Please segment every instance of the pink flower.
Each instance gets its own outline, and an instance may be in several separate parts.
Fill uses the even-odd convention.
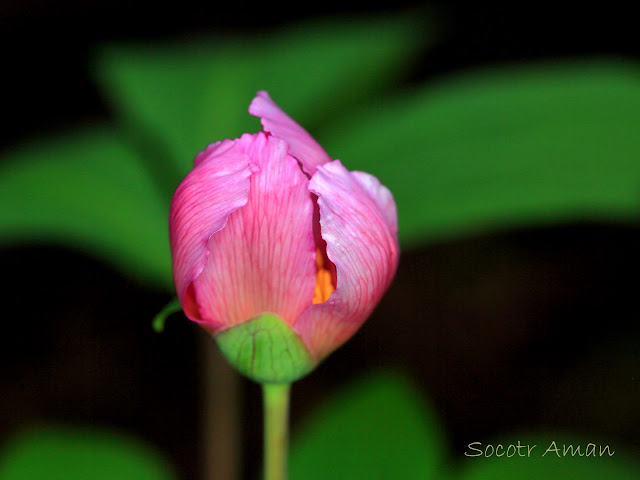
[[[250,113],[261,118],[264,131],[212,144],[195,158],[194,167],[177,188],[172,201],[170,216],[170,237],[176,290],[186,315],[216,336],[266,313],[279,318],[295,333],[315,364],[351,337],[371,313],[394,276],[398,261],[397,224],[395,203],[389,190],[370,174],[346,170],[338,159],[333,161],[317,142],[262,91],[258,93],[248,109]]]

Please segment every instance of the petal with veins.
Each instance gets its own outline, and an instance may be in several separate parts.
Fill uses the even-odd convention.
[[[245,153],[261,170],[251,176],[249,196],[246,205],[230,214],[225,228],[209,238],[208,246],[210,253],[202,273],[192,283],[202,320],[212,332],[218,332],[267,312],[279,315],[289,326],[311,302],[314,294],[316,263],[316,251],[312,226],[313,203],[308,188],[308,180],[293,157],[287,154],[287,144],[278,138],[259,133],[255,135],[245,135],[238,141],[237,148]]]
[[[247,154],[237,149],[226,149],[213,152],[211,146],[206,156],[201,155],[197,164],[179,185],[173,197],[170,211],[169,226],[174,278],[177,293],[188,317],[198,321],[198,312],[193,309],[190,300],[185,297],[189,285],[201,272],[206,262],[209,249],[207,244],[210,237],[224,227],[230,214],[246,204],[249,197],[250,176],[259,169],[250,159]]]
[[[397,267],[399,255],[394,219],[389,203],[389,193],[377,180],[348,172],[338,160],[319,167],[310,182],[310,190],[317,195],[320,212],[321,234],[327,245],[327,256],[336,267],[337,277],[336,289],[326,302],[312,305],[306,309],[293,326],[317,360],[322,359],[349,338],[366,319],[377,304],[394,276]]]

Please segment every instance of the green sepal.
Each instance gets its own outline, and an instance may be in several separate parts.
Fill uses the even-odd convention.
[[[176,297],[169,302],[154,318],[152,324],[153,330],[157,333],[163,333],[166,321],[169,316],[182,310],[182,308],[179,299]]]
[[[289,383],[301,378],[310,372],[317,365],[304,344],[295,332],[279,316],[269,313],[265,314],[233,327],[218,334],[215,339],[222,352],[231,364],[244,375],[259,383]]]

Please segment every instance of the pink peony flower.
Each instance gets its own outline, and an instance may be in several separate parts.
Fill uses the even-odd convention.
[[[247,356],[244,372],[262,381],[288,381],[305,373],[354,334],[370,314],[391,282],[397,267],[398,255],[396,206],[389,190],[370,174],[346,170],[338,159],[333,161],[310,135],[275,104],[266,92],[260,91],[249,107],[250,114],[261,118],[264,131],[212,144],[195,158],[194,167],[177,188],[172,201],[170,213],[170,236],[175,286],[185,314],[219,339],[229,332],[256,319],[269,318],[271,323],[246,330],[222,349],[234,364],[243,355]],[[308,361],[303,373],[266,376],[245,371],[256,368],[256,353],[267,356],[268,369],[280,368],[276,352],[288,357],[296,348]],[[283,334],[288,344],[274,350],[273,346]],[[271,329],[275,323],[285,327]]]

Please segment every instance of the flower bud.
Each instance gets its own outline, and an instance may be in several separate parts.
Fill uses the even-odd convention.
[[[309,134],[278,107],[265,92],[259,92],[249,108],[250,113],[261,118],[264,131],[213,144],[196,157],[194,168],[179,185],[173,197],[170,214],[170,237],[176,290],[185,314],[213,335],[225,355],[242,373],[259,382],[291,382],[307,374],[319,362],[353,335],[374,309],[395,274],[399,254],[395,203],[390,192],[371,174],[347,171],[337,159],[333,161]]]

